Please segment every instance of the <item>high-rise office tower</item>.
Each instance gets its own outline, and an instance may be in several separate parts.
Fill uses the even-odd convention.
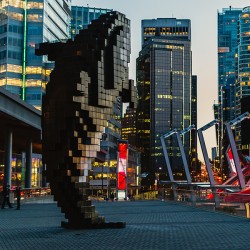
[[[25,101],[39,109],[41,108],[42,96],[45,91],[45,87],[49,79],[49,76],[54,64],[48,60],[46,56],[41,57],[35,56],[35,45],[42,42],[61,41],[69,38],[70,34],[70,16],[71,0],[59,0],[55,1],[35,0],[30,1],[28,0],[0,0],[0,85],[11,92],[20,96]]]
[[[220,111],[219,116],[220,119],[225,122],[230,120],[234,118],[235,98],[235,83],[236,79],[235,64],[235,58],[236,50],[238,43],[237,39],[238,27],[238,22],[239,16],[243,9],[234,8],[230,7],[228,8],[223,8],[222,12],[218,12],[218,95],[219,107]]]
[[[71,28],[71,37],[74,38],[76,34],[79,34],[79,30],[88,28],[87,27],[89,23],[90,24],[92,20],[97,19],[98,19],[100,15],[112,11],[112,9],[105,9],[92,7],[72,6],[71,11],[72,15]]]
[[[243,9],[242,12],[239,17],[238,38],[239,36],[238,45],[237,67],[238,71],[238,80],[236,86],[236,114],[238,115],[241,113],[240,100],[241,99],[250,95],[250,6]]]
[[[221,124],[219,131],[219,154],[221,161],[221,165],[222,167],[227,165],[225,154],[226,149],[228,145],[227,137],[225,133],[225,123],[237,116],[241,114],[242,110],[241,105],[241,99],[250,95],[250,75],[249,62],[250,58],[249,54],[250,48],[250,7],[246,7],[242,9],[236,9],[229,7],[218,13],[218,70],[219,74],[218,79],[218,96],[219,106],[218,113]],[[235,138],[238,150],[242,150],[241,139],[242,132],[240,123],[235,128]]]
[[[138,145],[142,151],[141,159],[142,167],[142,172],[156,172],[160,169],[166,169],[166,165],[160,140],[160,136],[174,129],[182,130],[191,124],[191,90],[192,72],[191,33],[191,21],[186,19],[164,18],[149,20],[142,20],[142,48],[137,59],[137,82],[138,94],[137,123]],[[170,157],[171,162],[175,172],[183,173],[183,166],[179,149],[177,145],[175,135],[165,140]],[[186,133],[183,137],[183,142],[187,158],[190,152],[190,134]]]
[[[224,126],[226,122],[232,120],[235,116],[235,86],[237,77],[236,70],[236,52],[238,43],[237,39],[238,29],[238,20],[241,13],[243,9],[236,8],[232,8],[231,6],[228,8],[223,8],[221,12],[218,12],[218,118],[221,123],[219,127],[218,133],[219,151],[219,157],[221,160],[221,164],[222,166],[226,164],[224,154],[228,144],[227,137]]]
[[[244,107],[241,107],[241,99],[245,98],[250,96],[250,6],[243,8],[242,12],[239,16],[239,22],[238,32],[237,65],[237,73],[238,78],[236,84],[236,116],[240,115],[242,110],[244,110]],[[242,146],[241,141],[242,133],[240,123],[236,128],[236,141],[238,150],[242,150]]]
[[[133,145],[134,147],[136,144],[136,123],[136,109],[129,107],[127,107],[126,111],[123,118],[122,119],[122,140],[127,140],[129,144]]]

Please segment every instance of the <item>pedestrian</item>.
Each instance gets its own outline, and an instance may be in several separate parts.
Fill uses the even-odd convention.
[[[8,184],[8,182],[5,186],[4,184],[3,191],[3,200],[2,207],[0,208],[4,209],[5,208],[5,204],[7,201],[7,203],[9,207],[9,208],[13,208],[12,207],[10,203],[9,197],[10,193],[10,188]]]
[[[21,192],[21,188],[20,187],[16,187],[16,192],[17,204],[17,208],[15,209],[20,210],[20,206]]]
[[[114,196],[113,191],[110,196],[112,203],[114,200]]]

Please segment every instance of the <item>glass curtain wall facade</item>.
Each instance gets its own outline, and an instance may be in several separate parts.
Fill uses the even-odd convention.
[[[142,43],[143,47],[137,59],[137,84],[139,100],[137,110],[137,132],[139,145],[137,145],[142,151],[141,160],[142,168],[142,172],[159,172],[159,168],[166,170],[166,165],[160,140],[160,136],[174,129],[182,130],[191,124],[191,80],[192,76],[191,65],[192,60],[191,55],[191,21],[186,19],[162,18],[153,20],[142,20]],[[180,153],[175,136],[167,139],[166,143],[172,166],[177,178],[183,176],[183,166]],[[187,158],[190,152],[190,134],[187,132],[183,138],[183,142]]]
[[[236,84],[236,115],[240,115],[242,110],[245,110],[241,106],[241,99],[245,98],[250,96],[250,6],[244,8],[239,17],[239,24],[238,35],[239,39],[238,48],[237,67],[238,71],[238,80]],[[241,125],[239,124],[236,128],[236,141],[238,150],[242,150],[241,137]]]
[[[0,85],[21,98],[28,103],[41,110],[42,96],[45,92],[46,83],[48,82],[50,73],[54,66],[52,62],[48,61],[46,56],[41,57],[35,56],[35,45],[41,43],[50,41],[61,41],[70,38],[70,16],[71,0],[65,0],[49,1],[41,0],[0,0],[0,7],[1,13],[0,22]]]
[[[122,119],[122,140],[127,140],[129,144],[134,146],[137,144],[136,141],[137,137],[136,125],[136,109],[128,107],[127,106],[126,112],[124,115],[124,117]]]
[[[19,153],[21,154],[14,153],[12,154],[11,167],[11,181],[12,187],[19,186],[23,188],[25,187],[25,173],[26,169],[25,164],[26,158],[25,153]],[[32,154],[32,166],[31,183],[31,187],[41,187],[42,185],[42,158],[41,154]],[[1,188],[3,187],[4,181],[4,151],[0,151],[0,192],[2,191]]]
[[[221,125],[219,127],[219,159],[221,159],[221,166],[227,165],[225,155],[225,151],[227,147],[228,143],[227,136],[225,130],[224,124],[231,120],[235,117],[235,87],[237,76],[235,60],[237,53],[237,49],[238,41],[237,37],[238,31],[238,20],[241,13],[243,9],[234,8],[228,7],[230,8],[223,8],[221,12],[218,12],[218,106],[218,118],[221,122]]]
[[[74,38],[76,34],[79,34],[79,30],[88,28],[87,27],[89,23],[90,24],[92,20],[97,19],[98,19],[100,15],[112,11],[112,9],[106,9],[89,7],[73,6],[72,7],[72,13],[71,32],[71,38]]]

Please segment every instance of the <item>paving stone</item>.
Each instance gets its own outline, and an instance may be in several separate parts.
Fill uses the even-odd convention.
[[[0,210],[0,249],[34,249],[38,250],[43,249],[80,249],[95,250],[104,249],[113,250],[111,249],[121,250],[125,249],[148,250],[156,249],[199,250],[250,249],[249,245],[250,229],[250,220],[226,214],[203,210],[193,207],[186,206],[176,203],[157,201],[143,201],[127,202],[94,202],[98,212],[101,216],[105,216],[107,222],[126,222],[126,227],[121,229],[97,229],[71,230],[60,227],[61,222],[65,218],[55,203],[50,203],[46,202],[33,204],[29,203],[22,204],[21,210],[9,209]]]

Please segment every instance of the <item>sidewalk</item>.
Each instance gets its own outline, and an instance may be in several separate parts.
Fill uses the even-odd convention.
[[[120,250],[134,249],[138,250],[161,249],[174,250],[209,249],[213,250],[236,249],[250,249],[249,238],[250,240],[250,220],[225,214],[207,211],[191,207],[168,202],[156,201],[143,201],[127,202],[95,202],[99,214],[105,216],[107,222],[123,221],[127,223],[126,228],[122,229],[75,230],[70,230],[59,227],[64,217],[55,203],[25,203],[21,205],[21,210],[9,209],[0,210],[0,249],[47,249],[83,249],[90,250],[94,249],[107,250],[113,249]]]

